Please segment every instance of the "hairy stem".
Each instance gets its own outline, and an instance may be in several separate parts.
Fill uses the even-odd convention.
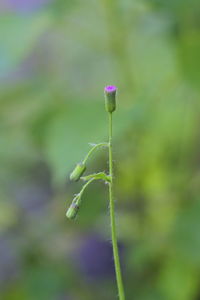
[[[116,233],[115,216],[114,208],[113,187],[113,164],[112,143],[112,113],[109,113],[109,171],[111,179],[111,181],[109,184],[109,200],[110,214],[111,230],[113,253],[115,268],[117,284],[118,288],[119,298],[121,300],[125,300],[124,290],[121,272],[121,268],[120,265],[118,248],[117,241]]]

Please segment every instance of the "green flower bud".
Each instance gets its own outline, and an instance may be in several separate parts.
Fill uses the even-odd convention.
[[[112,113],[114,110],[115,112],[116,106],[116,94],[117,88],[114,86],[106,86],[104,90],[105,94],[105,105],[106,111]]]
[[[86,168],[85,164],[81,163],[80,163],[78,164],[77,164],[75,168],[70,175],[70,180],[77,181],[78,181],[86,169]]]
[[[72,202],[72,203],[68,209],[66,213],[67,218],[72,219],[74,219],[75,218],[77,214],[79,209],[79,205],[75,203]]]

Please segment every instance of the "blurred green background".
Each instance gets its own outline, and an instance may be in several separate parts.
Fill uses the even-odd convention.
[[[200,203],[199,199],[200,165],[200,104],[200,2],[196,0],[147,0],[142,1],[124,0],[77,1],[57,0],[0,0],[0,7],[0,300],[113,300],[118,298],[114,275],[109,223],[107,187],[102,182],[92,184],[86,191],[78,218],[74,222],[66,219],[65,214],[74,194],[78,192],[81,184],[69,182],[69,175],[75,164],[81,160],[90,148],[88,142],[103,142],[107,140],[107,117],[104,107],[103,87],[108,84],[118,85],[118,105],[114,117],[114,142],[116,211],[119,242],[127,300],[200,300]],[[109,161],[105,150],[95,153],[87,172],[107,170]]]

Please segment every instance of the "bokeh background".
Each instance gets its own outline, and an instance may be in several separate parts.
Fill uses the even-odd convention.
[[[80,190],[81,184],[69,182],[69,173],[90,149],[89,142],[103,142],[107,140],[107,116],[104,109],[103,87],[108,84],[118,85],[118,106],[114,116],[114,145],[116,212],[119,243],[127,300],[196,300],[200,299],[200,156],[200,2],[196,0],[103,0],[99,1],[35,0],[0,0],[0,300],[113,300],[117,298],[110,239],[107,186],[100,182],[95,183],[86,190],[78,218],[74,221],[67,220],[65,214],[74,194]],[[106,150],[97,152],[90,161],[87,172],[107,170],[108,162]]]

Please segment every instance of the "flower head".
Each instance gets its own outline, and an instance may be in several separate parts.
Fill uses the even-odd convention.
[[[111,112],[115,111],[116,107],[116,95],[117,87],[113,85],[109,85],[104,88],[105,96],[105,103],[106,111],[110,113],[113,113]]]
[[[112,93],[117,91],[117,87],[113,85],[109,85],[105,87],[104,91],[107,93]]]

